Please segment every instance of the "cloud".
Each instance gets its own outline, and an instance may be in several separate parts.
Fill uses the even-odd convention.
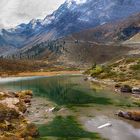
[[[24,22],[26,23],[30,21],[30,20],[35,18],[40,19],[38,18],[43,18],[47,15],[51,13],[58,8],[60,4],[61,4],[66,0],[1,0],[0,7],[0,28],[3,27],[8,28],[13,27],[19,24]]]

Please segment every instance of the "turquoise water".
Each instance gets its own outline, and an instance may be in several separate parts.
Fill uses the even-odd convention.
[[[52,122],[49,123],[49,125],[43,124],[40,128],[41,134],[48,136],[53,136],[57,137],[58,135],[59,139],[62,135],[65,140],[66,134],[69,134],[77,139],[81,136],[82,137],[86,137],[80,132],[84,132],[89,140],[94,134],[90,132],[95,132],[99,133],[104,137],[113,140],[121,140],[119,139],[127,140],[131,140],[132,136],[134,140],[139,140],[140,138],[139,131],[140,133],[140,124],[136,122],[124,120],[115,116],[116,111],[122,109],[135,109],[139,108],[132,102],[130,95],[118,94],[102,89],[100,89],[94,84],[84,80],[84,76],[54,76],[52,77],[34,77],[14,78],[0,79],[0,87],[1,91],[6,90],[11,91],[15,91],[26,90],[28,89],[33,91],[34,97],[38,100],[42,99],[42,104],[48,101],[52,103],[61,108],[65,108],[69,112],[68,114],[74,119],[70,120],[68,115],[64,117],[65,111],[58,115],[62,115],[62,119],[58,119],[57,113],[54,113]],[[97,129],[97,127],[103,124],[108,122],[109,120],[114,125],[110,128],[106,128],[101,130]],[[35,109],[32,114],[31,118],[37,115]],[[74,129],[79,130],[79,132],[76,137]],[[73,129],[72,133],[68,133],[70,128]],[[62,130],[62,126],[67,128]],[[49,133],[44,131],[49,129]],[[122,132],[125,127],[125,133]],[[39,108],[43,109],[43,105]],[[43,115],[44,111],[40,111]],[[59,132],[59,125],[61,126]],[[36,105],[38,109],[39,105]],[[72,123],[68,122],[72,120]],[[39,102],[34,102],[37,104]],[[55,128],[57,124],[57,129]]]
[[[0,88],[1,90],[5,89],[11,91],[16,91],[25,90],[30,89],[28,90],[33,90],[34,95],[37,97],[41,97],[46,98],[53,102],[54,102],[59,105],[76,105],[87,104],[106,105],[112,105],[112,104],[120,106],[127,106],[131,105],[130,99],[126,99],[130,97],[128,97],[116,95],[112,95],[112,93],[108,93],[107,91],[97,90],[94,88],[91,89],[91,85],[89,82],[85,81],[84,80],[83,76],[55,76],[53,77],[38,77],[16,78],[0,81]]]

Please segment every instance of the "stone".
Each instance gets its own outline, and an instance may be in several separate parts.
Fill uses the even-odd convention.
[[[120,111],[116,114],[120,117],[122,117],[127,119],[136,121],[140,121],[140,111],[126,111],[128,112],[122,111]]]
[[[25,91],[21,91],[17,93],[16,92],[16,96],[20,98],[30,97],[30,99],[33,95],[32,91],[30,90],[23,90]]]
[[[5,99],[7,97],[9,97],[7,93],[3,92],[0,92],[0,100]]]
[[[9,98],[10,97],[16,97],[16,93],[11,91],[8,91]]]
[[[128,85],[123,85],[122,87],[121,85],[120,91],[122,92],[131,93],[132,91],[132,87],[131,87]]]
[[[16,92],[16,97],[21,99],[26,105],[27,107],[31,105],[31,100],[33,95],[32,91],[28,90],[23,90],[25,91],[21,91],[17,93]]]
[[[0,92],[0,140],[23,140],[27,139],[29,140],[33,140],[33,138],[38,136],[39,134],[37,127],[33,124],[27,120],[24,114],[25,113],[27,109],[26,105],[30,103],[32,95],[32,92],[30,91],[22,91],[19,93],[15,93],[9,94],[11,93]],[[24,103],[26,102],[27,104]]]
[[[21,131],[19,135],[22,137],[28,137],[26,136],[34,137],[38,137],[39,135],[38,129],[37,128],[34,124],[30,123],[31,124],[27,124],[26,128],[22,131]]]
[[[23,100],[25,101],[23,102],[27,103],[31,103],[31,100],[27,98]]]
[[[29,136],[34,137],[35,137],[39,136],[39,133],[37,127],[33,124],[31,123],[27,125],[27,131],[29,134]]]
[[[15,105],[17,106],[19,111],[23,113],[25,113],[27,109],[27,107],[25,103],[21,100],[20,101],[18,104]]]
[[[135,94],[140,94],[140,88],[136,87],[135,87],[133,88],[132,89],[132,93]]]
[[[85,76],[84,81],[87,81],[88,79],[88,77],[86,77]]]
[[[5,99],[0,101],[0,103],[8,105],[7,106],[7,107],[17,109],[16,104],[19,103],[19,99],[17,98],[5,98]]]
[[[4,92],[0,92],[0,95],[3,96],[6,94]]]
[[[6,105],[0,104],[0,122],[6,120],[8,121],[12,119],[17,119],[19,116],[20,115],[19,112],[18,113],[15,109],[7,107]]]
[[[120,88],[122,86],[120,84],[116,84],[115,87],[116,88]]]

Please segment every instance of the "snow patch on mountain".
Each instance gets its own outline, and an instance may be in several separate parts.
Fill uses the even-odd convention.
[[[52,23],[53,21],[54,19],[55,21],[55,16],[54,15],[50,15],[48,16],[43,20],[41,24],[43,25],[47,25]]]
[[[76,4],[82,4],[87,2],[87,0],[67,0],[66,2],[71,5],[71,4],[75,3]]]

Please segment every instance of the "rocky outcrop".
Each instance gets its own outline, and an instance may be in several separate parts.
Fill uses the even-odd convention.
[[[24,114],[26,112],[28,105],[29,107],[29,102],[31,103],[32,92],[30,91],[23,91],[15,93],[11,92],[4,93],[6,92],[0,92],[0,139],[4,140],[8,140],[8,139],[12,140],[27,139],[33,139],[33,138],[38,136],[38,131],[36,126],[28,121],[25,117]],[[27,101],[28,99],[28,102]]]
[[[140,121],[140,111],[125,111],[127,112],[123,111],[118,111],[117,115],[120,117],[122,117],[126,119],[137,121]]]

